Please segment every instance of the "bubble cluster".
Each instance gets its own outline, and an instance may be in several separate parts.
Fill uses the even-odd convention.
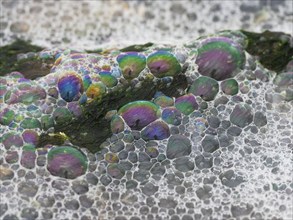
[[[25,218],[30,219],[135,219],[139,216],[145,216],[149,219],[194,219],[225,218],[269,219],[290,217],[292,190],[290,151],[292,146],[290,128],[292,72],[286,72],[266,74],[265,68],[250,60],[251,56],[245,52],[242,42],[246,41],[236,34],[226,32],[199,39],[190,46],[155,45],[141,52],[122,52],[114,50],[99,54],[93,54],[67,50],[42,51],[39,56],[54,56],[56,60],[50,74],[34,80],[25,79],[21,73],[15,72],[0,78],[0,150],[2,154],[0,169],[1,190],[9,200],[0,202],[3,219]],[[92,142],[109,131],[110,134],[94,153],[76,144]],[[82,126],[89,121],[102,125],[98,131],[93,128],[85,130]],[[187,85],[184,89],[173,81],[182,76],[186,77]],[[63,128],[80,129],[77,136],[67,136]],[[138,96],[138,88],[153,96],[149,99]],[[110,109],[108,103],[113,101],[119,103],[115,109]],[[75,121],[79,121],[78,128],[73,127]],[[115,93],[120,100],[112,98]],[[91,137],[85,133],[92,130]],[[143,85],[147,81],[150,88]]]

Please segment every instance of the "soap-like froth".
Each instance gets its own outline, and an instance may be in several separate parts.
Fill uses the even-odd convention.
[[[136,101],[127,104],[121,108],[119,109],[118,114],[120,114],[129,127],[134,130],[140,130],[146,126],[157,119],[158,119],[159,115],[159,106],[151,102],[147,101]]]
[[[147,126],[142,130],[141,135],[144,140],[162,140],[168,138],[170,135],[170,131],[168,126],[165,122],[158,120],[153,122]]]
[[[83,86],[81,77],[76,73],[74,72],[65,72],[59,77],[58,84],[58,89],[61,96],[65,101],[70,102],[76,100],[83,91]]]
[[[73,147],[67,146],[59,146],[61,147],[56,147],[51,149],[48,154],[48,161],[47,168],[48,170],[52,175],[70,179],[74,179],[82,175],[86,172],[87,168],[87,157],[79,150]]]
[[[181,66],[180,64],[174,55],[169,52],[165,51],[157,51],[157,52],[150,54],[147,59],[147,65],[153,75],[159,78],[161,78],[167,76],[174,76],[180,73],[181,71]]]
[[[240,45],[235,42],[229,38],[223,37],[212,37],[204,40],[198,50],[198,55],[196,59],[196,64],[198,65],[198,69],[199,73],[205,76],[208,76],[217,80],[222,80],[233,77],[239,72],[239,70],[243,68],[245,61],[245,55]]]
[[[175,103],[175,107],[184,114],[187,115],[191,114],[194,110],[198,109],[198,103],[197,103],[195,98],[194,95],[190,94],[186,94],[186,95],[181,96],[177,98],[176,97]]]
[[[219,85],[217,81],[209,77],[202,76],[200,77],[199,77],[193,82],[188,91],[196,96],[200,96],[203,100],[208,101],[210,101],[214,99],[217,94],[219,90]]]
[[[146,59],[144,55],[139,53],[133,52],[127,52],[129,53],[124,53],[120,54],[117,58],[117,61],[124,77],[126,79],[131,79],[136,78],[145,67],[146,65]]]

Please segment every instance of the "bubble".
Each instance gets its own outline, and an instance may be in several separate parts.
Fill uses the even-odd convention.
[[[203,100],[208,101],[210,101],[214,99],[217,94],[219,90],[219,85],[217,81],[209,77],[201,76],[202,77],[198,77],[192,84],[188,91],[196,96],[200,96]]]
[[[21,127],[25,129],[27,129],[40,128],[41,130],[41,124],[39,120],[35,118],[26,117],[28,118],[24,118],[20,124],[20,128]]]
[[[167,107],[169,108],[165,108],[162,112],[162,118],[166,123],[174,125],[180,125],[182,119],[181,112],[177,109],[174,107]]]
[[[35,150],[36,152],[34,145],[28,144],[30,145],[25,145],[22,149],[21,161],[20,162],[22,166],[28,169],[31,169],[35,167],[36,155]]]
[[[48,158],[47,170],[53,175],[69,179],[74,179],[82,175],[86,172],[88,165],[87,157],[79,150],[73,147],[67,146],[62,146],[58,147],[55,147],[49,150],[47,158]]]
[[[87,97],[94,99],[101,98],[106,92],[106,88],[104,84],[100,82],[96,83],[94,83],[90,85],[86,92]]]
[[[26,130],[22,133],[22,137],[24,141],[24,142],[35,145],[37,145],[39,138],[38,133],[36,131],[32,130]]]
[[[120,116],[116,115],[115,114],[111,120],[110,126],[111,128],[112,133],[116,134],[121,132],[123,131],[125,126],[124,127],[124,122],[122,118]]]
[[[14,119],[15,115],[14,111],[7,108],[4,108],[4,109],[0,111],[0,124],[5,125],[9,125]]]
[[[116,153],[110,153],[112,152],[108,153],[105,155],[105,160],[109,163],[118,163],[119,161],[119,159]]]
[[[245,59],[245,55],[240,45],[228,38],[224,37],[212,37],[202,42],[198,50],[198,55],[196,59],[196,64],[198,65],[198,69],[199,73],[205,76],[208,76],[217,80],[222,80],[233,77],[244,67]]]
[[[122,71],[122,73],[125,79],[131,79],[136,78],[145,67],[146,65],[146,60],[145,55],[134,52],[130,52],[121,54],[117,57],[117,61]]]
[[[187,115],[191,114],[194,110],[198,109],[198,105],[195,98],[192,94],[189,94],[176,98],[175,103],[175,107],[184,114]]]
[[[162,107],[165,107],[174,105],[174,101],[173,98],[163,95],[161,95],[157,96],[154,100],[154,103]]]
[[[65,72],[59,77],[58,84],[58,89],[62,98],[63,99],[68,102],[70,102],[76,100],[83,91],[82,79],[80,77],[77,73],[73,72]]]
[[[111,72],[101,72],[99,73],[101,82],[106,86],[110,88],[111,88],[117,85],[118,83],[117,77],[116,79],[112,74],[111,76]]]
[[[11,146],[20,147],[23,145],[23,140],[20,136],[20,135],[15,132],[8,132],[4,134],[3,135],[0,139],[0,142],[4,145],[6,149],[9,149]]]
[[[142,130],[141,135],[144,140],[162,140],[168,138],[170,135],[170,131],[168,126],[165,122],[158,120],[157,120],[148,125]]]
[[[123,107],[119,109],[118,114],[122,116],[124,120],[131,129],[136,130],[140,130],[149,124],[159,118],[159,106],[151,102],[147,101],[136,101],[127,104],[123,106]]]
[[[88,75],[84,75],[82,79],[83,87],[85,91],[88,89],[88,88],[92,83],[91,77]]]
[[[232,123],[242,128],[243,128],[251,123],[253,119],[252,111],[251,107],[247,104],[237,104],[230,115],[230,119],[231,123]]]
[[[17,88],[18,89],[14,89],[10,91],[9,91],[5,94],[4,99],[5,103],[10,104],[22,103],[25,104],[30,104],[38,100],[47,98],[46,97],[46,91],[42,88],[38,86],[35,86],[31,84],[25,83],[18,85]]]
[[[238,83],[235,79],[229,79],[222,81],[220,85],[221,87],[221,89],[225,94],[230,95],[235,95],[237,94],[239,90]]]
[[[62,124],[70,122],[72,118],[72,115],[68,109],[63,107],[58,107],[58,109],[57,107],[53,113],[53,117],[55,120],[57,124]]]
[[[147,61],[147,65],[153,75],[159,78],[161,78],[167,76],[174,76],[179,73],[181,72],[181,67],[178,61],[174,55],[166,51],[158,51],[148,56]]]

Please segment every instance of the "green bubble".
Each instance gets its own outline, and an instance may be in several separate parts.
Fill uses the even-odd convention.
[[[24,118],[20,125],[20,127],[25,128],[23,129],[27,129],[40,128],[41,130],[41,124],[39,120],[34,118]]]

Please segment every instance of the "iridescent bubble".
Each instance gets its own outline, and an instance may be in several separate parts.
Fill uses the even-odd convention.
[[[35,167],[36,155],[36,148],[32,145],[28,144],[30,145],[26,145],[22,148],[22,152],[20,164],[24,167],[28,169],[33,169]]]
[[[24,118],[20,124],[20,128],[21,127],[25,129],[27,129],[40,128],[41,130],[41,124],[39,120],[35,118],[26,117],[28,118]]]
[[[124,120],[131,129],[136,130],[140,130],[146,126],[147,125],[154,121],[158,118],[160,113],[159,110],[159,106],[151,102],[147,101],[137,101],[126,104],[118,111],[118,114],[122,116]]]
[[[136,52],[130,52],[121,54],[117,57],[117,61],[122,71],[122,73],[125,79],[131,79],[136,78],[145,67],[146,65],[146,59],[144,55]]]
[[[6,93],[4,97],[4,99],[5,103],[10,104],[21,103],[26,104],[30,104],[38,100],[47,98],[46,97],[46,91],[42,88],[38,86],[34,86],[30,84],[25,83],[18,86],[17,89],[11,90]]]
[[[165,108],[162,112],[162,118],[166,123],[174,125],[178,125],[180,124],[182,119],[181,112],[177,109],[174,107],[167,107],[169,108]]]
[[[208,123],[206,119],[202,118],[196,118],[194,122],[195,130],[197,132],[200,134],[204,132],[208,126]]]
[[[181,66],[180,64],[174,55],[169,52],[165,51],[158,51],[148,56],[147,61],[147,65],[153,75],[159,78],[161,78],[167,76],[174,76],[179,73],[181,72]]]
[[[281,95],[285,101],[289,101],[293,100],[293,72],[285,72],[276,76],[275,80],[274,78],[274,83],[277,87],[276,86],[275,91],[280,92]]]
[[[74,72],[65,72],[59,77],[58,84],[58,89],[62,98],[63,99],[68,102],[70,102],[76,100],[83,91],[83,89],[82,80],[78,74]]]
[[[22,134],[22,139],[23,137],[24,142],[35,145],[37,145],[37,144],[39,140],[39,136],[37,132],[33,130],[25,130]]]
[[[208,101],[210,101],[214,99],[217,94],[219,90],[219,85],[217,81],[209,77],[202,76],[200,77],[199,77],[193,82],[188,91],[196,96],[200,96],[203,100]]]
[[[118,84],[118,80],[112,75],[111,76],[111,72],[101,72],[99,73],[101,82],[108,87],[111,88],[117,85]]]
[[[118,155],[116,153],[112,153],[110,152],[106,154],[105,155],[105,160],[109,163],[118,163],[119,161]]]
[[[107,173],[113,178],[117,179],[121,179],[125,174],[125,170],[120,164],[112,163],[113,164],[109,164],[107,168]]]
[[[141,133],[142,139],[147,140],[162,140],[168,138],[170,135],[170,131],[168,126],[165,122],[158,120],[157,120],[148,125],[143,129]]]
[[[53,118],[54,118],[57,124],[62,124],[70,122],[72,119],[72,115],[68,109],[67,108],[59,107],[57,108],[56,108],[53,114]]]
[[[164,108],[165,107],[171,106],[174,105],[174,101],[173,98],[166,96],[163,94],[161,95],[159,95],[155,97],[154,102],[156,104]]]
[[[116,134],[121,132],[123,131],[125,126],[124,127],[124,122],[122,118],[120,116],[116,115],[115,114],[111,120],[111,124],[110,125],[112,133]]]
[[[94,99],[97,99],[102,97],[106,92],[106,88],[104,84],[99,82],[98,83],[94,83],[90,85],[86,92],[87,97]]]
[[[228,79],[226,80],[221,82],[220,87],[221,85],[221,89],[225,94],[230,95],[235,95],[237,94],[239,90],[238,83],[235,79]]]
[[[3,144],[7,150],[8,149],[12,146],[19,147],[21,147],[23,144],[23,140],[21,136],[15,132],[8,132],[4,134],[3,134],[1,138],[0,136],[0,143],[4,143]]]
[[[52,116],[50,115],[44,115],[41,117],[41,121],[42,129],[46,131],[47,130],[52,127],[54,127],[54,121]]]
[[[82,175],[86,172],[88,165],[88,161],[86,156],[79,150],[73,147],[67,146],[59,146],[61,147],[56,147],[51,149],[48,153],[47,157],[48,161],[47,166],[48,171],[53,175],[69,179],[74,179]]]
[[[233,77],[244,67],[245,59],[245,54],[242,49],[241,46],[229,38],[223,37],[212,37],[202,42],[198,50],[198,55],[196,59],[196,64],[198,65],[198,69],[199,73],[205,76],[208,76],[217,80],[222,80]]]
[[[13,110],[7,108],[3,108],[5,109],[0,110],[0,124],[4,125],[8,125],[14,120],[15,114]]]
[[[48,91],[48,95],[52,97],[57,99],[58,97],[59,92],[58,91],[55,87],[51,87],[53,88],[49,88]]]
[[[194,110],[198,109],[198,103],[196,101],[195,97],[191,94],[187,94],[176,98],[175,103],[175,107],[181,112],[186,115],[187,115],[191,114]]]
[[[92,83],[91,77],[89,75],[85,75],[84,74],[83,79],[82,81],[84,90],[86,91],[88,88]]]

